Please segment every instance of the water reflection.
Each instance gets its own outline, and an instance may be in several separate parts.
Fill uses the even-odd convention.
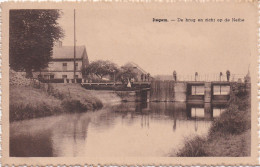
[[[209,104],[195,104],[197,105],[182,103],[120,103],[120,104],[94,112],[67,114],[62,115],[16,122],[12,123],[10,127],[10,156],[26,157],[39,156],[69,156],[73,157],[108,156],[157,156],[159,157],[172,155],[173,150],[177,150],[182,147],[185,138],[195,135],[206,135],[210,126],[212,119],[220,115],[219,108],[224,106],[213,106]]]
[[[188,118],[198,120],[204,119],[205,120],[211,120],[218,117],[225,111],[226,107],[226,105],[224,104],[216,104],[212,105],[211,103],[205,103],[203,104],[188,104],[187,106],[187,110]]]

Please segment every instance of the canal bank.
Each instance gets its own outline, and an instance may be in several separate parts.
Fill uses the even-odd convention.
[[[64,113],[84,112],[96,110],[101,108],[105,105],[111,104],[117,101],[120,101],[120,98],[116,96],[113,92],[109,91],[102,91],[98,93],[93,90],[87,90],[82,88],[80,84],[53,84],[41,83],[35,80],[28,79],[17,73],[11,70],[10,75],[10,99],[9,104],[10,110],[9,119],[11,122],[21,120],[42,117]]]
[[[215,157],[229,156],[231,157],[250,156],[251,140],[251,119],[250,96],[250,89],[247,84],[243,85],[238,85],[234,87],[230,99],[228,107],[224,113],[220,115],[220,117],[214,120],[207,136],[208,137],[199,137],[187,138],[182,149],[177,152],[177,156],[184,157],[208,157],[206,156]],[[176,156],[175,154],[171,156]]]

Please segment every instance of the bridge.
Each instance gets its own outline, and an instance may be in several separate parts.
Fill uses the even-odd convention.
[[[210,102],[217,103],[223,103],[228,101],[230,97],[231,88],[232,82],[213,82],[191,81],[184,81],[180,82],[168,81],[155,81],[151,83],[150,96],[150,101],[158,101],[171,102],[175,101],[179,102],[198,103],[212,103]]]
[[[198,81],[177,81],[177,82],[169,80],[170,81],[163,81],[157,80],[159,81],[143,82],[134,82],[131,84],[131,88],[126,87],[126,86],[119,82],[113,83],[81,83],[83,87],[87,89],[104,90],[113,90],[125,101],[141,101],[164,102],[177,102],[200,103],[225,103],[229,101],[231,89],[233,82],[221,81],[223,82],[217,81],[212,82]]]

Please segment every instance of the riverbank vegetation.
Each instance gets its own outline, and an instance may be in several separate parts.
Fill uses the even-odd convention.
[[[245,85],[235,85],[232,92],[228,107],[224,113],[220,115],[220,117],[214,120],[207,137],[197,137],[189,139],[185,142],[184,146],[177,154],[177,156],[184,157],[202,157],[209,156],[214,157],[229,156],[233,157],[246,156],[250,156],[251,140],[251,135],[250,131],[251,127],[251,117],[250,98],[250,94],[248,90]]]
[[[82,112],[99,109],[103,106],[102,102],[87,90],[83,88],[77,84],[47,84],[41,83],[35,80],[28,79],[13,71],[10,71],[10,101],[9,110],[10,112],[9,117],[10,121],[14,121],[27,119],[46,116],[68,112]]]

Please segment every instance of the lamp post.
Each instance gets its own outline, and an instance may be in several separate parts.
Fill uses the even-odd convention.
[[[73,69],[74,73],[74,77],[73,77],[75,84],[76,82],[76,12],[74,8],[74,62],[73,60],[74,64],[74,71]]]
[[[222,75],[223,75],[221,71],[220,73],[220,83],[221,81]],[[220,96],[221,94],[221,84],[220,86]]]
[[[115,70],[113,71],[114,77],[114,86],[115,84]]]
[[[195,72],[195,81],[197,81],[198,72]],[[196,94],[196,85],[194,86],[195,88],[195,96]]]

